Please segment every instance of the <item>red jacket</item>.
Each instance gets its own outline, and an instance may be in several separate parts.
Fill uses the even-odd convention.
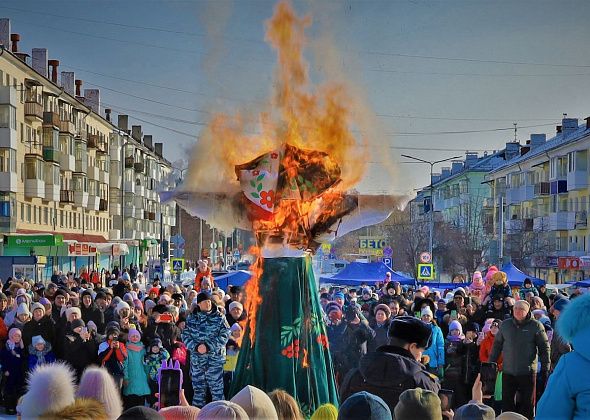
[[[211,268],[207,267],[206,271],[202,272],[198,267],[197,270],[197,274],[195,278],[194,289],[198,292],[202,291],[201,290],[201,282],[204,277],[210,277],[212,282],[212,286],[216,285],[215,284],[213,280],[211,269]]]
[[[485,336],[480,345],[479,356],[481,363],[489,362],[489,358],[491,353],[494,341],[495,336],[489,331],[488,331]],[[497,361],[498,366],[498,370],[500,371],[502,370],[503,356],[501,353]]]

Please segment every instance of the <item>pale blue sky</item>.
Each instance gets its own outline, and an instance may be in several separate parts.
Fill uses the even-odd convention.
[[[382,127],[378,141],[392,146],[392,161],[404,160],[399,152],[434,160],[462,154],[466,150],[494,150],[513,138],[513,132],[502,131],[451,135],[404,135],[392,133],[428,133],[446,131],[487,130],[512,126],[515,121],[520,127],[547,124],[517,131],[522,142],[533,132],[552,134],[563,113],[582,119],[590,115],[590,57],[587,50],[590,37],[590,2],[584,1],[296,1],[297,11],[314,15],[309,38],[329,34],[334,41],[340,69],[363,93]],[[61,60],[60,70],[74,70],[87,87],[104,87],[177,106],[173,107],[101,89],[103,105],[176,131],[170,131],[133,119],[144,127],[144,132],[165,143],[165,154],[172,162],[185,156],[211,111],[248,105],[247,101],[265,99],[271,90],[274,54],[264,42],[264,21],[273,13],[273,1],[61,1],[1,0],[0,16],[11,18],[12,31],[21,34],[20,50],[46,46],[51,57]],[[409,192],[428,183],[426,167],[405,164],[393,179],[382,167],[383,155],[373,156],[362,190],[370,192],[382,191]],[[321,81],[324,74],[316,61],[312,61],[314,81]],[[168,89],[116,79],[128,79],[164,86]],[[415,147],[427,150],[400,150],[395,147]]]

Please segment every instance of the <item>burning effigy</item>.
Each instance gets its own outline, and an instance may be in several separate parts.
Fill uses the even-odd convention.
[[[277,5],[274,16],[267,22],[267,39],[278,53],[278,65],[272,109],[261,113],[258,120],[259,131],[252,134],[239,117],[214,116],[200,143],[199,162],[195,162],[187,179],[171,197],[188,212],[221,229],[241,228],[254,231],[257,246],[250,252],[258,256],[251,268],[252,277],[246,285],[246,310],[248,315],[243,339],[230,394],[234,394],[249,384],[268,392],[278,388],[285,390],[298,401],[304,413],[309,415],[323,403],[338,404],[336,384],[316,281],[310,259],[319,245],[362,227],[378,223],[386,219],[394,206],[394,197],[382,195],[364,195],[350,192],[362,177],[366,158],[357,146],[367,140],[353,136],[352,102],[343,85],[329,84],[316,89],[310,86],[302,51],[305,44],[304,30],[310,23],[310,19],[297,17],[289,3],[284,1]],[[205,163],[202,156],[206,149],[209,153]],[[214,174],[208,169],[215,166]]]

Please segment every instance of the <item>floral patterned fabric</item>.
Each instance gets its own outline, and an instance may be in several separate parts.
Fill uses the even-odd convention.
[[[257,312],[256,323],[255,344],[252,348],[249,337],[249,324],[246,329],[230,394],[234,395],[246,385],[250,384],[268,392],[278,388],[283,389],[296,398],[305,414],[309,416],[321,405],[327,403],[338,404],[338,400],[331,359],[329,353],[325,326],[322,320],[321,311],[310,257],[297,258],[285,257],[264,259],[264,271],[259,283],[262,302]]]

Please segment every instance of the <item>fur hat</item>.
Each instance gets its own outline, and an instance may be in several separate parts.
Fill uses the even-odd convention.
[[[81,319],[81,312],[80,308],[76,307],[69,307],[71,308],[67,308],[65,312],[66,318],[69,318],[72,313],[77,313],[79,319],[80,317]]]
[[[374,311],[375,316],[379,310],[383,311],[386,315],[388,319],[391,315],[391,310],[387,305],[383,304],[379,304],[375,306]]]
[[[99,420],[108,419],[108,417],[105,409],[101,403],[93,399],[81,398],[77,398],[74,403],[60,410],[45,413],[39,417],[39,420],[53,420],[57,419],[64,420]]]
[[[338,418],[340,420],[354,420],[367,418],[370,419],[391,419],[392,415],[388,405],[379,396],[363,391],[354,394],[347,398],[340,407]]]
[[[420,347],[427,348],[430,342],[432,331],[431,326],[418,319],[407,316],[393,318],[388,331],[388,338],[396,338],[404,341],[408,343],[415,343]]]
[[[218,419],[237,420],[249,420],[249,416],[242,407],[235,403],[228,401],[219,400],[210,403],[204,406],[199,413],[198,420],[214,420]]]
[[[46,311],[44,306],[41,303],[37,302],[32,305],[31,310],[32,314],[36,309],[42,310],[44,316]]]
[[[507,277],[506,273],[501,271],[498,271],[492,275],[492,280],[494,283],[495,284],[499,282],[500,282],[503,284],[507,284]]]
[[[416,388],[406,390],[400,395],[398,404],[394,407],[394,415],[396,419],[404,419],[417,418],[425,420],[437,420],[442,418],[441,401],[437,394],[431,391]]]
[[[33,418],[38,417],[48,412],[54,412],[59,411],[74,403],[75,399],[75,382],[76,375],[66,363],[56,362],[58,363],[44,364],[38,365],[30,374],[27,381],[28,386],[28,390],[22,398],[18,407],[18,411],[23,418]]]
[[[123,411],[123,406],[118,388],[115,383],[113,378],[105,368],[89,367],[83,372],[76,395],[76,397],[91,398],[96,400],[103,404],[107,412],[108,418],[114,419],[119,417]]]
[[[276,419],[278,420],[278,415],[271,399],[264,391],[250,385],[246,385],[243,389],[234,396],[230,401],[237,404],[244,409],[250,418]]]
[[[243,310],[243,304],[238,301],[232,301],[229,305],[229,310],[230,312],[233,308],[238,307],[242,310]]]
[[[161,409],[159,412],[166,420],[177,420],[181,419],[190,420],[197,420],[200,410],[199,408],[192,406],[172,406]]]

